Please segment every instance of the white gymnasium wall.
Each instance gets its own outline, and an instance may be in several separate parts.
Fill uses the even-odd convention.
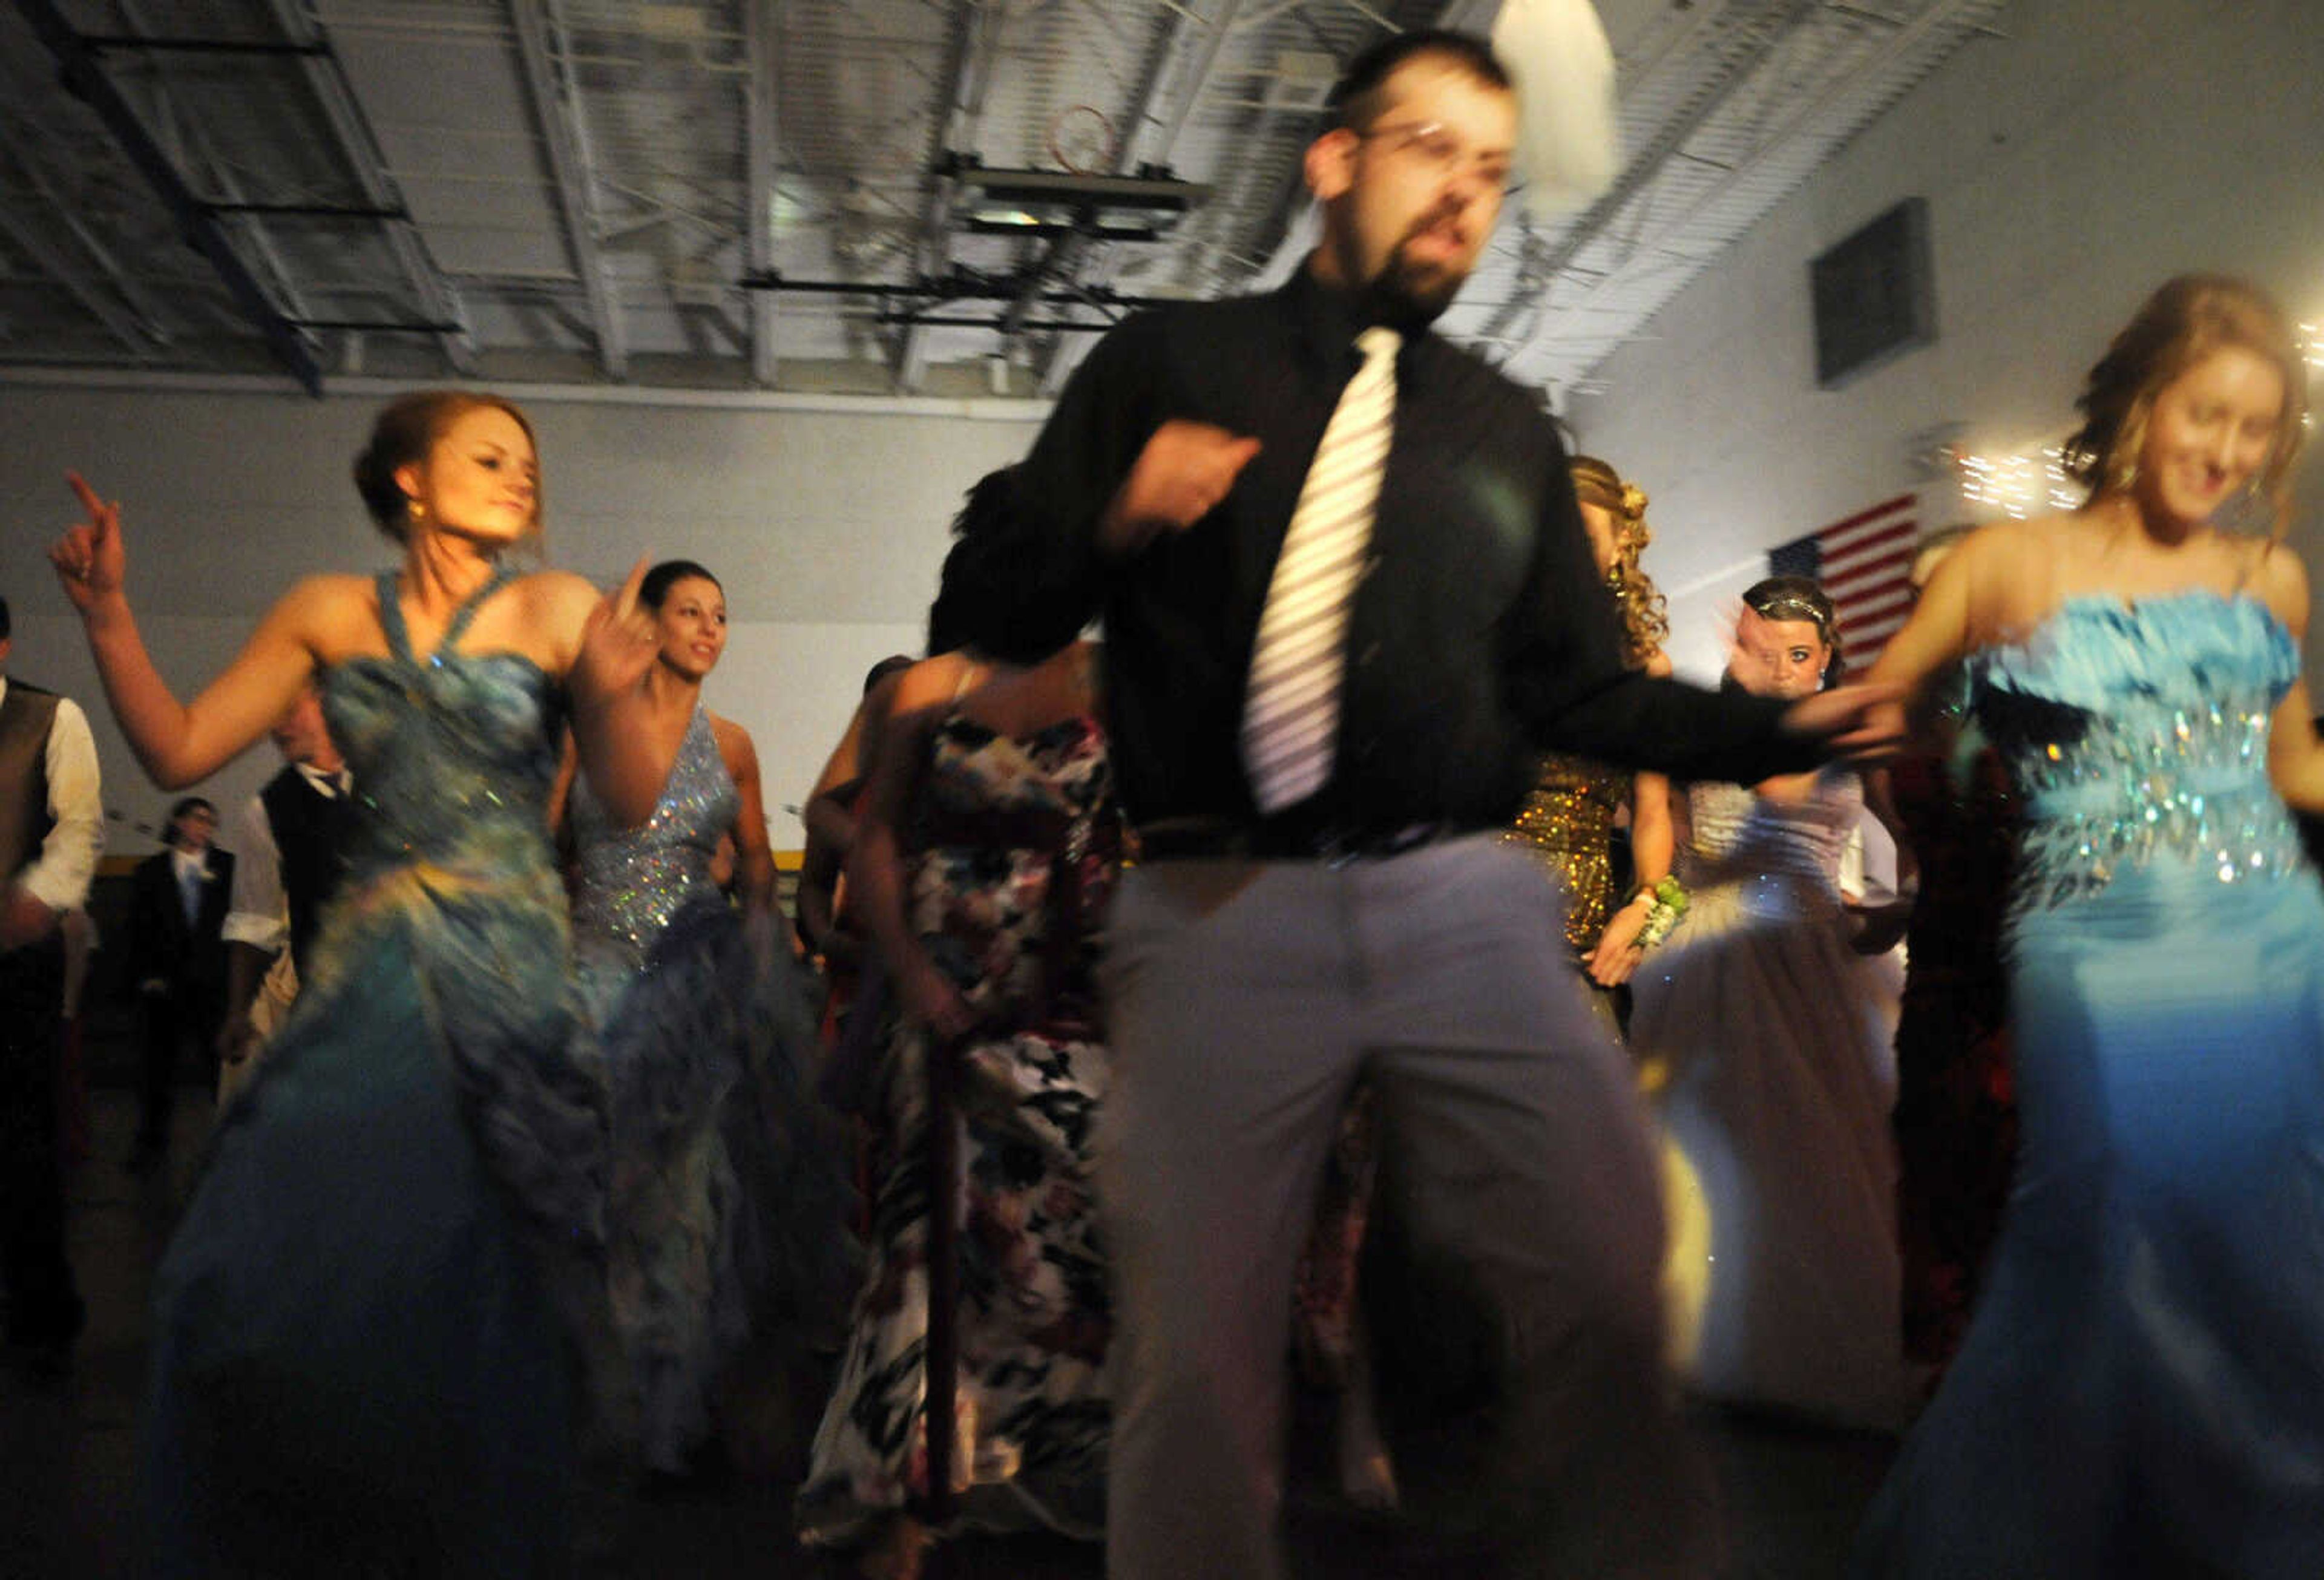
[[[890,652],[918,652],[952,512],[976,477],[1022,455],[1038,427],[1028,406],[977,402],[652,405],[540,395],[525,401],[540,436],[551,563],[608,582],[642,553],[697,558],[722,576],[733,620],[729,651],[706,691],[711,707],[744,723],[759,745],[776,848],[796,848],[803,833],[784,805],[800,801],[851,713],[866,668]],[[0,587],[14,610],[15,640],[8,672],[81,699],[97,729],[115,853],[143,853],[170,799],[145,781],[108,719],[80,634],[45,565],[45,544],[75,517],[61,473],[72,466],[124,505],[134,601],[160,668],[184,696],[224,664],[270,601],[298,575],[389,565],[393,548],[371,529],[347,477],[383,394],[375,390],[317,400],[233,389],[142,390],[31,381],[19,374],[0,388]],[[262,743],[200,788],[229,807],[274,770],[272,749]]]
[[[1910,460],[1919,436],[1953,423],[1970,449],[2002,452],[2068,432],[2082,374],[2145,295],[2172,273],[2216,269],[2255,277],[2299,319],[2324,323],[2324,14],[2315,0],[2019,0],[2002,14],[2006,37],[1974,41],[1789,198],[1598,371],[1605,390],[1572,405],[1582,446],[1610,460],[1650,491],[1656,540],[1646,563],[1672,594],[1674,657],[1687,673],[1714,675],[1721,660],[1717,631],[1736,594],[1762,571],[1766,548],[1920,485]],[[1833,392],[1814,386],[1807,271],[1810,259],[1903,198],[1929,201],[1939,339]],[[2316,567],[2324,546],[2324,470],[2310,448],[2295,537]],[[1969,516],[1946,484],[1923,490],[1925,525]]]

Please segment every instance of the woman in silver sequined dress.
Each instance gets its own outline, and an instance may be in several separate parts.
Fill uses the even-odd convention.
[[[659,660],[645,683],[651,711],[644,728],[676,760],[649,821],[623,831],[583,782],[574,784],[568,804],[575,851],[574,944],[585,1003],[603,1038],[612,1165],[606,1216],[608,1293],[623,1375],[603,1403],[635,1438],[650,1475],[682,1476],[704,1471],[721,1375],[759,1324],[807,1321],[843,1291],[832,1253],[842,1213],[835,1153],[806,1089],[805,1061],[813,1039],[806,983],[788,950],[775,946],[774,877],[755,750],[746,730],[703,707],[700,690],[725,648],[728,620],[723,589],[708,570],[682,559],[655,565],[640,588],[660,636]],[[714,876],[722,843],[732,839],[740,914]]]

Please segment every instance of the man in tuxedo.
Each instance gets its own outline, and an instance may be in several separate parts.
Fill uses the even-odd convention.
[[[238,858],[233,868],[232,904],[224,926],[227,970],[224,1023],[217,1042],[223,1071],[219,1089],[221,1104],[252,1074],[251,1061],[263,1040],[252,1015],[261,994],[276,995],[277,969],[287,953],[293,983],[309,969],[309,952],[324,910],[340,883],[352,813],[349,775],[327,729],[318,688],[310,684],[294,700],[271,734],[286,764],[244,807],[235,832]]]
[[[143,1171],[156,1166],[167,1153],[175,1070],[182,1046],[190,1042],[206,1059],[212,1049],[223,1005],[226,965],[222,933],[231,892],[234,858],[212,847],[218,819],[212,803],[196,796],[180,799],[171,810],[164,849],[139,864],[134,874],[129,947],[130,978],[136,984],[141,1040],[141,1125],[131,1167]]]

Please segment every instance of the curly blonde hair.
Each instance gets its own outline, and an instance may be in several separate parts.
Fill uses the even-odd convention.
[[[1624,479],[1609,464],[1591,455],[1573,455],[1568,464],[1578,500],[1608,510],[1615,521],[1616,562],[1607,579],[1619,606],[1624,624],[1626,659],[1634,667],[1643,667],[1659,653],[1669,634],[1665,599],[1641,565],[1642,554],[1653,537],[1646,518],[1648,497],[1643,490]]]

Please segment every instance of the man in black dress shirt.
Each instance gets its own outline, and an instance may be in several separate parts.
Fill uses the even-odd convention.
[[[1861,688],[1797,704],[1717,695],[1625,669],[1615,610],[1600,590],[1556,432],[1531,392],[1427,330],[1476,263],[1510,177],[1517,106],[1489,49],[1457,34],[1405,33],[1352,65],[1304,170],[1324,211],[1322,245],[1275,295],[1161,310],[1115,328],[1078,370],[1020,473],[1020,494],[1044,530],[1046,592],[1104,616],[1109,720],[1122,797],[1145,848],[1116,900],[1107,973],[1116,1067],[1099,1155],[1120,1298],[1108,1572],[1122,1578],[1275,1575],[1292,1272],[1342,1103],[1360,1074],[1372,1080],[1384,1122],[1383,1203],[1428,1263],[1488,1311],[1490,1448],[1463,1518],[1486,1566],[1529,1575],[1702,1575],[1714,1565],[1706,1488],[1673,1417],[1661,1366],[1658,1175],[1627,1061],[1595,1029],[1563,955],[1560,898],[1536,866],[1497,841],[1547,748],[1676,774],[1747,781],[1886,747],[1894,708]],[[1393,328],[1393,420],[1340,645],[1324,777],[1288,804],[1255,786],[1254,651],[1288,529],[1334,411],[1359,383],[1359,334]]]
[[[213,804],[200,796],[180,798],[171,809],[163,850],[142,861],[133,873],[128,953],[131,978],[137,984],[141,1046],[141,1123],[132,1166],[142,1170],[158,1165],[167,1152],[177,1067],[183,1046],[190,1043],[205,1061],[210,1056],[223,1006],[226,966],[222,934],[233,878],[234,857],[212,846],[218,820]]]

